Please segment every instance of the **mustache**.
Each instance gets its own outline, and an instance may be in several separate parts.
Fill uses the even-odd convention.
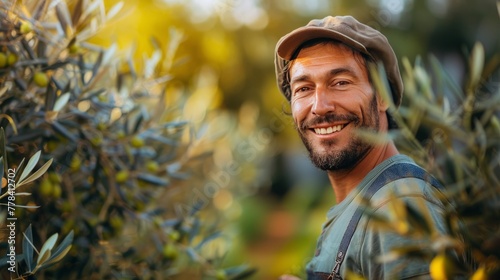
[[[312,126],[319,125],[326,123],[341,122],[347,121],[348,122],[354,122],[356,125],[359,121],[359,119],[357,116],[353,115],[348,115],[342,114],[342,115],[330,113],[322,116],[318,116],[314,118],[304,121],[300,126],[300,130],[305,130]]]

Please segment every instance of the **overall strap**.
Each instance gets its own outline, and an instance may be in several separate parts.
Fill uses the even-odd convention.
[[[364,197],[368,200],[383,186],[398,179],[409,178],[415,178],[423,180],[427,182],[436,188],[441,189],[442,187],[441,183],[435,179],[435,178],[422,168],[416,165],[409,163],[396,163],[384,170],[373,182],[368,188]],[[334,267],[328,278],[329,279],[342,279],[340,275],[340,269],[349,245],[358,223],[364,211],[362,207],[358,207],[356,210],[349,223],[341,241],[337,255]]]

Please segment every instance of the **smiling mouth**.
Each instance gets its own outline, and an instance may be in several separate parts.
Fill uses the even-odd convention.
[[[333,126],[321,128],[315,128],[313,129],[316,134],[321,135],[326,135],[334,133],[339,131],[343,129],[346,125],[347,124],[342,124]]]

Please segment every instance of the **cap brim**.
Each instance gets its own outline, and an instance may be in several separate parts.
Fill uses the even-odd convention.
[[[281,59],[287,60],[291,60],[296,50],[304,43],[308,41],[313,39],[324,38],[334,39],[342,42],[365,54],[369,54],[365,47],[357,41],[341,33],[337,32],[333,30],[328,30],[323,27],[305,26],[294,31],[281,38],[277,45],[276,52]]]

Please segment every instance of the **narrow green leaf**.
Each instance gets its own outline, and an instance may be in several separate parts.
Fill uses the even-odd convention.
[[[222,236],[222,233],[220,232],[215,232],[202,240],[195,248],[196,250],[200,250],[203,246],[209,242],[218,238]]]
[[[16,205],[17,208],[31,209],[35,209],[40,207],[41,206],[31,205]],[[22,196],[30,196],[31,194],[32,193],[20,192],[16,192],[15,194],[17,197]],[[4,203],[0,203],[0,205],[4,206],[8,206],[8,204]]]
[[[107,65],[110,61],[110,60],[116,56],[117,46],[117,44],[115,43],[113,44],[105,50],[103,57],[102,62],[103,65]]]
[[[24,256],[24,260],[26,264],[28,271],[26,272],[31,272],[33,269],[33,247],[34,249],[33,242],[32,229],[31,224],[30,224],[24,233],[24,236],[22,244],[22,248]]]
[[[64,248],[57,256],[53,255],[42,265],[42,268],[45,268],[58,262],[65,257],[72,247],[72,245],[68,245],[70,246]]]
[[[83,13],[83,0],[78,0],[78,1],[76,4],[71,17],[71,21],[73,25],[73,26],[77,26]]]
[[[101,68],[101,65],[103,60],[104,52],[102,51],[98,53],[100,54],[99,55],[93,66],[92,70],[92,74],[90,78],[86,83],[87,84],[91,83],[92,81],[93,80],[94,80],[98,73]]]
[[[72,245],[66,242],[64,242],[59,245],[57,249],[54,250],[51,255],[49,259],[42,264],[40,268],[46,268],[58,262],[65,257],[72,247]],[[66,240],[68,236],[67,236],[65,240]]]
[[[37,21],[40,19],[41,15],[45,14],[46,12],[47,4],[46,6],[47,2],[46,0],[41,0],[36,2],[37,4],[36,8],[34,9],[33,18],[33,19]]]
[[[168,186],[169,184],[169,183],[168,179],[164,178],[163,178],[149,174],[143,173],[141,173],[137,175],[137,179],[154,185],[161,186]]]
[[[54,87],[47,87],[47,89],[45,93],[45,111],[46,115],[49,111],[52,111],[56,100],[57,99],[57,95],[56,91]]]
[[[412,77],[414,76],[413,72],[413,68],[409,59],[407,58],[409,57],[403,57],[402,62],[403,68],[405,72],[408,76]]]
[[[253,268],[249,268],[249,269],[243,272],[242,273],[235,276],[231,277],[231,280],[238,280],[249,279],[247,278],[253,275],[257,272],[257,269]]]
[[[474,120],[476,132],[475,139],[476,137],[475,145],[477,147],[477,151],[476,155],[480,162],[481,161],[483,160],[486,153],[487,142],[487,138],[486,133],[482,125],[479,120],[476,119]]]
[[[424,109],[420,109],[420,108],[416,106],[411,106],[413,107],[410,107],[408,112],[409,114],[407,119],[408,127],[412,132],[414,136],[415,132],[416,133],[420,126],[422,120],[425,113]]]
[[[68,248],[71,248],[73,240],[74,234],[73,229],[63,240],[55,250],[53,251],[52,256],[50,259],[50,261],[51,261],[56,258],[57,258],[57,261],[61,259],[67,253],[66,250],[70,251],[69,250]]]
[[[17,135],[18,134],[17,127],[15,123],[13,118],[8,115],[4,114],[0,114],[0,119],[4,118],[5,119],[8,121],[12,128],[15,135]]]
[[[80,100],[89,100],[95,97],[97,97],[101,94],[107,91],[105,90],[107,89],[102,88],[100,89],[99,89],[84,93],[86,95]]]
[[[185,250],[187,254],[190,259],[190,260],[195,261],[197,261],[199,258],[198,254],[196,254],[196,252],[192,249],[194,248],[189,247]]]
[[[8,265],[9,259],[9,257],[7,256],[0,258],[0,268],[4,268],[3,267]]]
[[[14,82],[17,87],[22,91],[26,91],[27,89],[27,82],[23,79],[20,78],[16,76],[14,79]]]
[[[233,280],[240,279],[246,279],[257,271],[253,268],[248,266],[249,265],[244,264],[239,266],[227,268],[225,270],[226,274]]]
[[[385,144],[392,139],[390,137],[387,133],[376,132],[372,130],[364,129],[360,128],[355,130],[355,134],[359,137],[365,140],[370,143],[375,144]]]
[[[421,89],[423,96],[429,101],[434,101],[434,96],[431,85],[431,79],[426,71],[423,67],[415,67],[414,74],[415,79],[417,83]]]
[[[393,96],[388,93],[390,92],[389,87],[388,81],[385,72],[384,67],[381,63],[377,65],[370,65],[370,74],[372,78],[375,87],[377,91],[380,95],[384,101],[386,101],[392,111],[395,109],[394,101],[392,97]]]
[[[142,111],[140,112],[133,129],[132,133],[137,134],[139,130],[142,123],[144,119],[144,116]]]
[[[103,0],[99,0],[101,1],[93,1],[90,3],[85,3],[85,10],[84,8],[82,17],[84,18],[88,18],[89,15],[94,14],[100,14],[102,19],[103,17],[104,19],[104,10],[99,10],[99,8],[104,9],[104,7]]]
[[[413,231],[422,232],[428,235],[432,233],[431,223],[432,224],[422,212],[425,211],[429,211],[425,208],[420,209],[415,209],[408,204],[406,202],[405,204],[407,215],[407,220],[410,224],[412,227]]]
[[[59,122],[57,121],[53,121],[55,122],[51,123],[53,129],[60,134],[71,141],[71,142],[76,143],[78,140],[77,136],[73,134],[67,129]]]
[[[429,252],[423,248],[419,245],[408,245],[406,246],[396,247],[391,250],[387,253],[379,256],[375,259],[380,262],[390,262],[398,259],[405,258],[412,258],[410,257],[419,258],[423,258],[428,257]]]
[[[51,159],[45,163],[40,169],[35,172],[25,180],[23,182],[17,183],[16,188],[21,187],[19,186],[24,185],[32,182],[39,178],[41,176],[47,171],[51,164],[53,160],[54,159]]]
[[[18,181],[18,185],[19,184],[29,175],[36,165],[40,159],[41,151],[38,151],[31,157],[21,175]]]
[[[112,7],[111,7],[106,15],[106,20],[109,20],[118,14],[123,7],[124,6],[124,2],[122,1],[120,1]]]
[[[476,87],[479,83],[481,79],[481,75],[484,67],[484,60],[485,56],[484,49],[483,45],[481,43],[477,42],[474,46],[472,52],[472,54],[470,58],[470,87],[472,88]]]
[[[444,74],[445,76],[445,72],[442,67],[439,61],[434,55],[430,55],[429,59],[433,72],[433,73],[436,78],[435,80],[437,85],[436,88],[437,88],[436,93],[439,100],[441,100],[445,91],[445,82],[444,84],[445,79]]]
[[[40,251],[40,253],[37,260],[37,265],[41,265],[50,258],[51,254],[51,251],[54,246],[56,242],[58,237],[58,233],[55,233],[45,242]]]
[[[179,145],[178,141],[171,139],[168,138],[160,135],[152,134],[147,136],[149,138],[162,143],[163,144],[168,145],[175,146]]]
[[[18,182],[19,182],[19,179],[22,173],[25,168],[25,158],[22,158],[21,162],[19,164],[16,169],[16,176],[15,181]]]
[[[493,115],[491,118],[490,123],[490,127],[492,128],[496,135],[500,136],[500,120],[496,117],[498,116]]]
[[[83,56],[79,56],[76,65],[78,66],[80,75],[80,79],[81,83],[85,85],[87,84],[86,81],[85,77],[87,72],[87,67],[84,60]]]
[[[189,124],[189,122],[185,121],[174,121],[163,124],[163,128],[176,128],[185,126]]]
[[[40,254],[37,260],[37,266],[33,272],[34,272],[40,268],[41,268],[42,265],[50,258],[51,252],[50,250],[44,250],[46,251],[42,251],[43,254]]]
[[[69,35],[67,33],[71,27],[71,17],[68,8],[65,1],[58,3],[55,8],[56,8],[56,15],[58,19],[63,31],[65,35]]]
[[[28,55],[31,60],[36,59],[36,57],[35,53],[33,49],[30,45],[26,39],[22,38],[21,41],[21,43],[24,49]]]
[[[62,95],[61,95],[57,100],[54,106],[53,111],[57,112],[61,110],[68,102],[70,97],[70,93],[66,93]]]
[[[0,153],[0,178],[3,178],[4,174],[3,155],[2,157]],[[0,195],[2,192],[2,188],[0,185]]]
[[[6,149],[6,142],[5,133],[3,127],[1,127],[0,130],[0,145],[1,153],[0,155],[2,156],[4,165],[3,168],[4,169],[4,173],[7,173],[8,171],[8,163]]]
[[[31,129],[27,131],[24,131],[20,134],[12,136],[10,140],[14,143],[29,141],[30,141],[34,139],[38,139],[44,135],[45,133],[44,129]]]

